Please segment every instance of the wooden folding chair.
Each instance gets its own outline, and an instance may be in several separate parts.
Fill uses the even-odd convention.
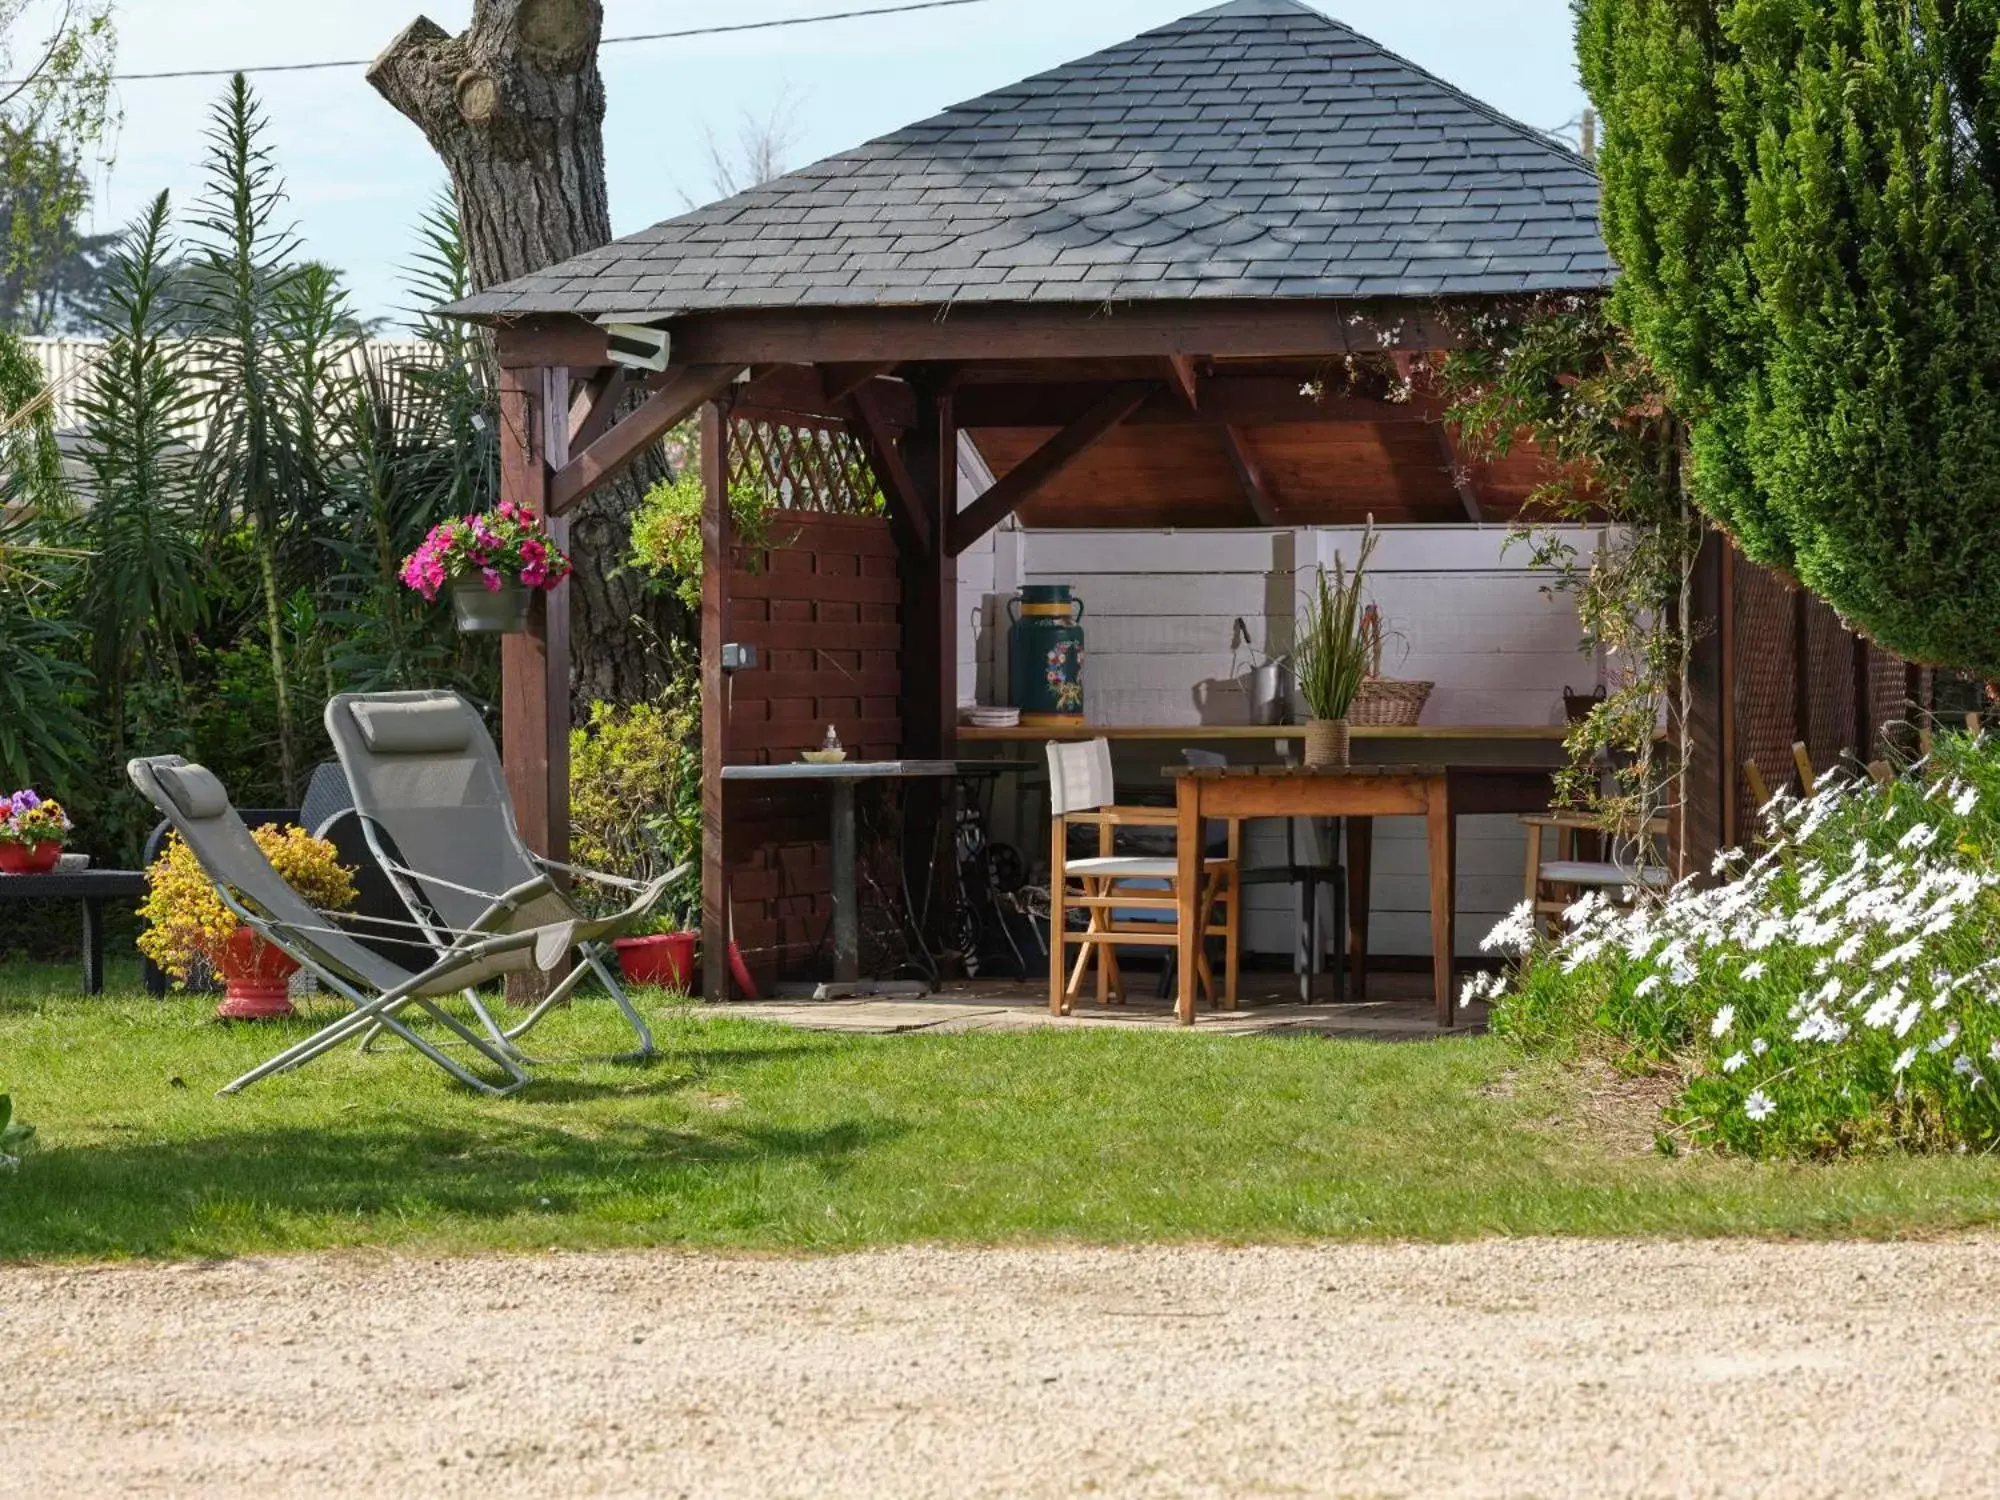
[[[1617,893],[1632,889],[1663,890],[1672,880],[1667,866],[1645,862],[1645,845],[1653,839],[1665,837],[1669,830],[1666,818],[1649,820],[1643,836],[1622,839],[1633,850],[1631,859],[1587,860],[1579,858],[1578,836],[1586,832],[1601,832],[1600,821],[1580,813],[1555,812],[1520,816],[1527,835],[1525,894],[1538,925],[1544,917],[1557,919],[1586,889]],[[1547,834],[1555,833],[1555,857],[1544,858]]]
[[[1152,946],[1172,951],[1178,944],[1178,863],[1174,857],[1120,856],[1114,850],[1119,828],[1174,828],[1178,817],[1174,809],[1116,806],[1109,743],[1100,738],[1083,744],[1048,744],[1051,798],[1051,915],[1049,1001],[1052,1014],[1070,1014],[1094,952],[1097,956],[1096,993],[1100,1006],[1127,998],[1116,952],[1122,946]],[[1236,888],[1240,834],[1231,824],[1228,857],[1205,859],[1198,910],[1205,915],[1204,936],[1221,936],[1225,942],[1224,1009],[1236,1009],[1239,969],[1240,896]],[[1080,860],[1069,857],[1069,827],[1079,823],[1098,827],[1098,855]],[[1215,978],[1203,944],[1196,947],[1199,988],[1213,1005],[1216,1000]],[[1090,913],[1087,930],[1069,932],[1066,915],[1074,907]],[[1072,968],[1068,954],[1072,945],[1079,950]]]

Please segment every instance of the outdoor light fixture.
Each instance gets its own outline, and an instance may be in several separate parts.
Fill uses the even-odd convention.
[[[611,362],[627,368],[658,372],[667,369],[670,351],[670,335],[664,330],[638,324],[622,323],[604,324],[608,342],[608,356]]]

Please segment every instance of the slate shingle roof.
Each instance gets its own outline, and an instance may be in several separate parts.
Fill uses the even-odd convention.
[[[797,307],[1460,295],[1601,287],[1613,272],[1597,228],[1598,181],[1584,160],[1296,0],[1233,0],[686,215],[458,303],[453,311],[485,317],[566,312],[592,316]]]

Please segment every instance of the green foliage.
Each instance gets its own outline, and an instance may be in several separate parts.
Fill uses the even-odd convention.
[[[670,587],[689,610],[699,611],[703,564],[700,520],[705,489],[699,467],[690,462],[676,474],[657,483],[644,497],[632,524],[632,562]],[[738,481],[730,486],[730,497],[735,549],[755,566],[762,551],[771,545],[771,518],[777,499],[766,486]]]
[[[72,800],[89,741],[84,672],[74,658],[82,637],[77,624],[63,616],[59,604],[73,581],[80,559],[74,548],[52,545],[68,510],[65,493],[52,485],[42,458],[54,448],[47,402],[35,367],[13,334],[0,333],[0,782],[43,786],[65,801]]]
[[[32,1148],[35,1132],[33,1127],[13,1118],[13,1101],[9,1094],[0,1094],[0,1171],[12,1171],[18,1168],[21,1157]]]
[[[593,703],[588,724],[571,732],[571,850],[578,865],[633,880],[650,881],[683,864],[699,865],[702,829],[698,680],[686,672],[663,701],[622,707]],[[659,931],[675,931],[687,925],[698,897],[696,882],[689,881],[669,895],[655,922]]]
[[[127,749],[125,694],[134,680],[160,670],[178,679],[182,652],[206,614],[210,564],[199,536],[202,515],[190,446],[198,401],[182,343],[167,336],[162,295],[173,254],[167,194],[160,193],[111,256],[107,304],[101,327],[107,345],[78,395],[93,495],[85,529],[90,552],[76,617],[89,633],[100,720],[110,759],[121,762]]]
[[[78,167],[79,156],[104,144],[119,120],[111,99],[111,69],[115,55],[114,0],[66,0],[52,29],[26,52],[17,50],[30,0],[0,0],[0,75],[13,80],[0,95],[0,191],[7,195],[6,242],[0,267],[13,292],[39,285],[48,269],[61,265],[76,241],[75,222],[89,204],[89,181]]]
[[[2000,674],[2000,217],[2000,6],[1935,0],[1577,0],[1579,50],[1584,80],[1603,118],[1604,231],[1622,270],[1614,312],[1662,376],[1691,427],[1694,495],[1756,561],[1794,575],[1885,647],[1909,658]]]
[[[428,605],[395,582],[395,565],[436,522],[497,501],[497,447],[491,388],[478,335],[426,314],[415,320],[426,349],[413,359],[351,358],[360,333],[331,270],[298,257],[296,242],[277,225],[283,195],[254,100],[238,79],[219,105],[193,253],[180,247],[164,194],[113,244],[98,325],[108,347],[78,392],[92,505],[79,512],[64,485],[36,364],[12,337],[0,336],[0,514],[0,781],[52,790],[77,816],[79,845],[100,859],[133,864],[157,814],[126,784],[121,765],[133,753],[183,753],[214,768],[242,806],[292,806],[304,767],[325,753],[317,708],[335,690],[454,686],[479,702],[497,697],[498,643],[455,631],[446,602]],[[462,296],[469,283],[454,218],[443,208],[426,218],[411,291],[422,309]],[[210,440],[194,446],[203,417]]]
[[[1452,403],[1450,417],[1470,455],[1500,460],[1529,438],[1546,463],[1545,476],[1525,499],[1512,536],[1576,603],[1584,653],[1603,656],[1613,679],[1611,692],[1568,737],[1570,764],[1558,779],[1562,801],[1596,811],[1608,828],[1636,828],[1675,808],[1681,763],[1660,760],[1657,726],[1684,722],[1691,634],[1681,623],[1694,617],[1688,597],[1704,530],[1683,485],[1686,434],[1656,372],[1594,297],[1563,296],[1466,319],[1466,342],[1442,367],[1442,385]],[[1581,553],[1564,534],[1566,528],[1597,528],[1595,545]]]
[[[1312,719],[1331,722],[1345,718],[1376,653],[1375,641],[1361,630],[1366,569],[1380,538],[1370,525],[1351,573],[1337,555],[1332,580],[1323,566],[1317,571],[1314,587],[1298,620],[1295,649],[1297,687]]]
[[[297,793],[301,772],[282,625],[284,557],[324,506],[320,410],[341,396],[327,386],[338,359],[351,343],[341,295],[333,279],[318,268],[296,263],[297,237],[276,220],[286,196],[266,139],[267,121],[242,75],[237,74],[214,111],[204,190],[197,216],[198,298],[207,328],[197,357],[212,381],[207,407],[208,437],[201,458],[202,484],[218,525],[247,524],[257,568],[278,726],[278,767],[289,796]]]
[[[1603,1036],[1641,1067],[1668,1070],[1683,1086],[1667,1117],[1676,1138],[1758,1155],[1825,1156],[1897,1148],[1989,1150],[2000,1140],[2000,917],[2000,742],[1942,737],[1920,775],[1884,785],[1838,780],[1806,803],[1781,799],[1772,810],[1773,847],[1753,861],[1723,861],[1731,880],[1710,890],[1680,889],[1662,908],[1621,916],[1594,904],[1574,911],[1561,942],[1536,947],[1512,992],[1496,1002],[1494,1028],[1538,1049]]]

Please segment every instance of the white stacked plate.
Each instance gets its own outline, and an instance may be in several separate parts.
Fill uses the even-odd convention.
[[[1017,728],[1020,721],[1020,709],[1014,708],[975,706],[966,706],[963,711],[967,723],[976,728]]]

